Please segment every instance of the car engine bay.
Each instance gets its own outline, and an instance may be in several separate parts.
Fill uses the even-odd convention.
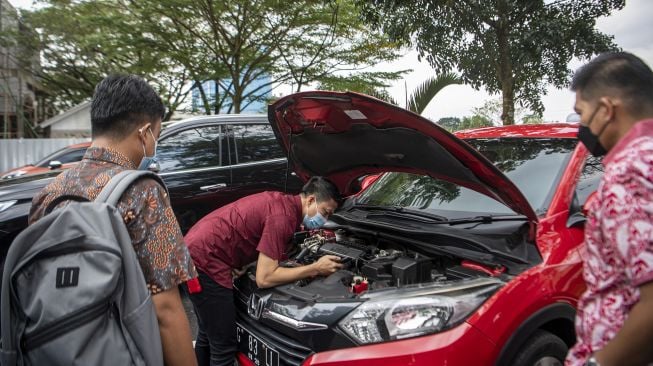
[[[289,259],[279,265],[286,267],[295,267],[314,263],[326,255],[334,255],[340,258],[343,268],[326,277],[321,276],[297,281],[284,287],[295,295],[300,293],[309,298],[349,298],[356,297],[371,291],[389,288],[398,288],[408,285],[445,282],[480,277],[490,277],[494,269],[447,256],[430,256],[410,249],[405,245],[383,239],[353,235],[342,229],[333,231],[323,230],[296,233],[294,238],[297,250]]]

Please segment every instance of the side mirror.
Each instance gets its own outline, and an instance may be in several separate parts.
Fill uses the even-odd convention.
[[[590,194],[587,198],[584,204],[581,206],[579,202],[578,197],[575,191],[569,211],[569,217],[567,221],[567,227],[570,228],[576,226],[583,225],[586,221],[587,216],[589,209],[590,204],[596,199],[597,192],[595,191]]]
[[[51,162],[50,160],[48,167],[52,170],[61,168],[63,164],[60,161],[56,160],[52,160]]]

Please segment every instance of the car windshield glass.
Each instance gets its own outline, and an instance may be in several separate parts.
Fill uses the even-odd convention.
[[[552,195],[561,173],[577,143],[575,139],[505,138],[497,139],[475,139],[466,141],[492,162],[510,179],[515,183],[538,214],[544,213],[548,207]],[[494,199],[458,185],[426,176],[422,176],[406,173],[391,172],[384,175],[360,195],[357,200],[357,204],[384,206],[398,206],[426,210],[493,213],[491,214],[514,214],[512,210]]]

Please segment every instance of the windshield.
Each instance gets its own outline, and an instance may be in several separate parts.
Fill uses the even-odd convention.
[[[575,139],[504,138],[503,138],[497,139],[474,139],[466,141],[497,166],[521,191],[538,214],[542,214],[546,211],[562,171],[577,143]],[[405,173],[392,172],[384,174],[357,198],[357,204],[385,206],[398,206],[424,210],[489,213],[494,214],[515,214],[512,210],[494,199],[458,185],[429,177]]]

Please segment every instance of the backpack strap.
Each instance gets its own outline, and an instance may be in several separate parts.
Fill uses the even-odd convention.
[[[90,201],[87,198],[79,196],[71,195],[63,195],[56,198],[49,203],[46,207],[44,211],[44,216],[52,212],[57,206],[63,202],[68,201],[82,202],[86,202]]]
[[[161,178],[156,174],[150,171],[142,170],[127,170],[119,173],[112,178],[102,190],[95,200],[97,202],[104,202],[115,207],[122,196],[132,183],[139,179],[147,177],[156,180],[167,192],[167,188]]]

